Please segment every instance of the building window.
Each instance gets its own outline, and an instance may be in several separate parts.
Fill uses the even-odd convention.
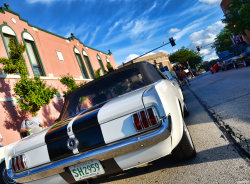
[[[17,41],[16,35],[14,31],[8,26],[6,24],[2,26],[1,31],[2,36],[3,40],[6,50],[8,56],[9,58],[10,52],[9,43],[11,38],[15,38],[14,39],[16,46],[18,42]]]
[[[34,41],[32,41],[24,39],[26,46],[26,50],[28,54],[29,59],[33,69],[34,75],[39,76],[46,76],[41,63],[40,59],[38,55],[38,52],[35,45]]]
[[[104,75],[106,72],[102,61],[99,55],[97,53],[97,59],[101,68],[103,72]]]
[[[64,59],[62,53],[60,51],[56,51],[58,58],[60,61],[64,61]]]
[[[83,75],[84,78],[89,78],[87,71],[81,56],[79,51],[77,50],[79,49],[74,48],[74,52],[78,63],[81,71]]]
[[[111,64],[107,56],[106,58],[106,62],[110,64]]]
[[[6,34],[3,34],[4,40],[5,42],[8,55],[10,54],[10,52],[9,43],[11,38],[14,38],[15,43],[17,46],[17,40],[15,36]]]
[[[82,50],[84,51],[82,51],[85,62],[87,65],[91,78],[94,79],[94,71],[92,67],[91,63],[87,54],[86,51]]]

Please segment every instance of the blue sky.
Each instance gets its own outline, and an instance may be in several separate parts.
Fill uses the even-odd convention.
[[[176,46],[172,47],[168,45],[154,52],[155,53],[161,51],[171,53],[184,46],[195,50],[198,44],[201,48],[200,54],[207,60],[217,57],[214,51],[211,47],[206,45],[212,42],[215,37],[224,26],[221,21],[223,14],[220,5],[221,0],[5,0],[13,11],[19,13],[22,18],[27,20],[31,24],[64,37],[69,37],[71,32],[86,45],[97,49],[107,53],[110,48],[118,65],[161,45],[164,42],[168,42],[168,37],[174,37],[176,40]]]

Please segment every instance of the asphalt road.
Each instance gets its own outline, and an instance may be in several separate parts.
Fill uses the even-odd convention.
[[[205,76],[192,81],[192,85],[190,87],[193,91],[212,114],[217,118],[219,123],[224,127],[225,127],[235,140],[246,153],[250,158],[250,67],[245,68],[236,69],[223,72],[219,72],[212,75],[212,74],[205,75]]]
[[[229,141],[223,132],[209,115],[204,105],[209,106],[209,110],[213,109],[221,116],[225,116],[224,120],[235,122],[230,118],[237,116],[240,123],[237,127],[237,130],[241,131],[241,125],[244,121],[246,126],[241,133],[245,130],[246,136],[249,132],[249,106],[246,100],[249,102],[249,98],[250,86],[246,82],[250,80],[250,68],[235,71],[227,71],[223,73],[217,73],[213,75],[209,74],[191,81],[191,87],[192,91],[188,89],[184,89],[184,94],[190,114],[185,120],[190,132],[197,151],[197,155],[194,159],[184,162],[177,163],[172,160],[170,156],[160,159],[146,165],[120,173],[120,174],[90,181],[90,183],[125,184],[134,184],[171,183],[176,184],[209,183],[232,184],[250,184],[250,163],[248,159],[241,156],[233,143]],[[196,95],[205,104],[201,104],[194,95]],[[240,106],[245,109],[242,112]],[[242,82],[241,86],[238,81]],[[232,77],[232,81],[228,81]],[[229,118],[226,114],[230,114]],[[233,90],[231,92],[226,90]],[[241,99],[243,96],[245,100]],[[233,105],[232,108],[229,104]],[[239,117],[244,114],[241,118]],[[223,88],[223,86],[228,88]]]

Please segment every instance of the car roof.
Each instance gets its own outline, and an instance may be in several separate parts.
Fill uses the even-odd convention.
[[[96,79],[85,84],[74,91],[66,96],[66,98],[71,98],[69,97],[89,86],[91,86],[97,84],[103,80],[103,81],[106,79],[111,78],[117,75],[118,73],[129,70],[138,69],[142,75],[145,82],[147,84],[151,83],[157,80],[159,80],[159,74],[156,69],[154,65],[145,61],[141,61],[143,62],[131,63],[126,63],[126,65],[120,68],[102,76]]]

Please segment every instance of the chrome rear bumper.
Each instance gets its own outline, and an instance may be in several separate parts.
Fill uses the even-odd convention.
[[[166,117],[162,119],[162,125],[156,130],[139,135],[111,144],[107,145],[108,146],[103,147],[80,154],[58,161],[43,165],[39,167],[33,168],[24,172],[18,173],[13,173],[12,169],[8,169],[8,175],[13,179],[18,182],[23,183],[29,182],[37,180],[65,172],[65,168],[74,165],[88,160],[95,159],[102,161],[119,156],[153,145],[158,143],[164,140],[170,136],[169,126],[171,127],[169,120],[170,118]]]

